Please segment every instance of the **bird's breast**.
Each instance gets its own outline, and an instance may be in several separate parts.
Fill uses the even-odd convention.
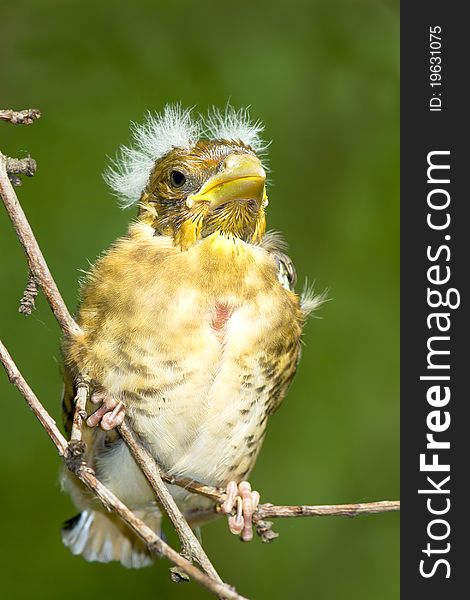
[[[187,253],[157,263],[156,274],[150,278],[141,264],[126,272],[126,277],[116,278],[119,286],[108,285],[107,294],[115,294],[114,303],[119,306],[89,321],[86,344],[86,368],[107,391],[123,399],[135,429],[143,438],[166,469],[181,476],[187,476],[214,484],[222,484],[231,479],[241,479],[250,471],[263,438],[268,414],[274,397],[284,394],[295,370],[300,332],[298,297],[279,285],[273,264],[256,250],[245,257],[233,252],[228,260],[220,261],[218,245],[213,252]],[[93,330],[94,325],[99,325],[99,332]],[[110,306],[102,299],[101,306]]]
[[[191,477],[215,484],[223,484],[229,479],[241,479],[249,474],[264,436],[267,417],[273,397],[287,387],[294,372],[297,359],[298,343],[290,316],[281,309],[261,312],[251,303],[235,305],[224,299],[215,301],[203,319],[190,319],[191,324],[187,324],[188,314],[181,314],[181,329],[176,324],[174,312],[170,319],[176,326],[158,333],[166,339],[159,352],[147,354],[148,360],[142,364],[142,372],[146,373],[145,381],[130,383],[135,391],[129,397],[129,411],[135,421],[135,429],[154,448],[154,452],[169,470],[178,475]]]

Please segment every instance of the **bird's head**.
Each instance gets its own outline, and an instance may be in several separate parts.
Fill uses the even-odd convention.
[[[135,185],[134,198],[138,187],[142,185],[145,168],[151,167],[145,176],[145,185],[139,190],[139,218],[154,227],[156,235],[168,235],[185,251],[199,240],[217,232],[228,237],[233,236],[249,243],[258,242],[265,231],[265,208],[268,202],[266,191],[266,173],[259,156],[261,145],[258,135],[261,128],[259,123],[251,124],[245,111],[238,111],[228,108],[225,113],[213,112],[205,122],[193,122],[189,112],[173,106],[167,107],[162,115],[133,130],[138,144],[138,150],[125,148],[115,170],[108,173],[107,179],[120,195],[129,198],[130,180],[140,174],[140,179]],[[150,152],[150,134],[160,146],[160,157]],[[171,147],[162,153],[165,136]],[[152,154],[152,165],[147,158],[147,154]]]
[[[265,231],[264,209],[267,203],[265,185],[266,175],[260,160],[252,149],[240,141],[218,140],[201,140],[191,149],[174,148],[156,163],[140,201],[142,218],[150,220],[158,233],[172,236],[177,244],[184,249],[188,248],[198,240],[218,231],[224,235],[235,236],[249,242],[258,241]]]

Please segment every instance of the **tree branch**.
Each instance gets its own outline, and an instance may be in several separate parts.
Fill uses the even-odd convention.
[[[7,211],[12,221],[18,236],[25,250],[30,268],[30,281],[32,276],[35,282],[39,283],[64,333],[73,334],[81,330],[70,315],[50,272],[8,177],[6,169],[6,161],[0,152],[0,192],[3,198]],[[171,495],[161,479],[158,467],[153,458],[148,454],[143,471],[177,531],[182,547],[183,554],[190,560],[195,559],[211,578],[218,582],[222,581],[203,549],[194,533],[185,520]],[[85,448],[81,443],[81,428],[86,414],[85,409],[89,388],[86,381],[79,380],[77,387],[76,404],[72,428],[71,443],[76,460],[81,459]],[[132,455],[138,445],[129,429],[124,428],[123,437],[130,448]],[[25,305],[22,300],[21,308]]]
[[[260,519],[286,517],[293,517],[330,516],[338,516],[353,517],[364,514],[375,514],[387,512],[395,512],[400,510],[400,501],[381,501],[377,502],[350,504],[326,505],[276,506],[268,503],[259,505],[256,518]]]
[[[153,457],[141,443],[142,442],[136,440],[126,421],[118,428],[122,437],[129,448],[131,453],[151,486],[162,506],[172,522],[179,537],[182,545],[182,554],[190,560],[193,558],[197,561],[207,574],[217,581],[222,581],[214,568],[198,540],[177,506],[173,498],[169,492],[162,479],[159,468]]]
[[[221,580],[163,482],[179,486],[190,492],[203,495],[219,505],[223,503],[226,495],[223,489],[211,487],[189,479],[173,477],[162,472],[154,459],[125,421],[119,430],[130,451],[174,525],[181,541],[183,554],[198,561],[208,575],[203,573],[189,561],[166,544],[98,480],[93,471],[82,462],[84,446],[81,440],[81,427],[86,416],[85,408],[89,390],[87,380],[79,381],[77,387],[76,406],[70,443],[62,435],[53,420],[30,389],[5,348],[0,341],[0,358],[12,383],[19,389],[49,435],[68,466],[85,485],[94,492],[105,507],[116,512],[146,544],[151,553],[164,555],[185,573],[222,598],[242,598]],[[40,286],[63,332],[69,336],[79,333],[80,329],[68,311],[43,256],[9,179],[9,160],[0,153],[0,193],[19,239],[25,251],[30,270],[30,279],[19,310],[26,313],[34,306],[34,291],[31,286],[32,304],[27,292],[33,281]],[[339,505],[309,506],[275,506],[269,503],[259,505],[253,517],[257,531],[263,541],[268,542],[278,536],[271,530],[272,524],[266,518],[310,516],[355,516],[359,514],[374,514],[399,510],[399,502],[384,501],[379,502]],[[0,119],[16,123],[30,124],[41,114],[33,109],[29,111],[0,111]],[[217,512],[215,507],[213,511],[194,511],[191,515],[191,520]],[[29,306],[25,311],[21,310],[24,304]]]
[[[117,513],[130,528],[135,533],[142,539],[151,553],[156,556],[164,556],[190,576],[219,597],[229,600],[245,600],[232,588],[223,583],[215,580],[202,572],[174,550],[167,544],[97,479],[94,471],[81,460],[78,464],[74,457],[69,461],[69,444],[58,428],[55,422],[46,411],[23,377],[1,340],[0,341],[0,361],[3,365],[10,381],[21,393],[55,445],[61,457],[65,459],[66,463],[75,474],[97,497],[106,509]]]
[[[77,334],[80,330],[68,311],[51,274],[30,226],[20,205],[13,187],[8,176],[5,157],[0,153],[0,192],[8,214],[19,239],[25,251],[30,271],[40,286],[62,330],[69,335]]]
[[[352,517],[367,514],[376,514],[388,512],[396,512],[400,510],[400,501],[381,501],[379,502],[335,505],[317,505],[277,506],[270,503],[259,504],[253,516],[253,520],[258,536],[266,543],[271,542],[279,536],[272,529],[273,524],[265,519],[277,518],[327,516],[335,516]],[[226,494],[224,489],[205,485],[194,480],[174,477],[160,470],[159,475],[164,482],[181,487],[190,492],[204,496],[212,500],[217,506],[212,510],[195,510],[185,515],[186,521],[195,522],[202,521],[216,514],[221,514],[219,508],[226,498]],[[152,488],[156,491],[151,479],[147,473],[156,463],[151,455],[138,439],[138,435],[132,432],[125,423],[120,428],[120,433],[128,445],[135,460],[151,484]]]
[[[399,510],[399,501],[385,501],[380,503],[361,504],[313,506],[281,506],[277,507],[271,504],[260,504],[255,514],[254,519],[301,516],[353,516],[357,514],[374,514]],[[24,246],[23,239],[31,238],[35,241],[31,245],[30,252],[32,256],[30,264],[45,262],[41,252],[17,199],[14,189],[8,184],[6,190],[4,188],[5,176],[4,166],[2,174],[2,156],[0,153],[0,192],[4,199],[5,205],[17,231],[18,235]],[[178,478],[161,472],[161,478],[167,483],[179,486],[190,492],[202,495],[208,498],[221,505],[225,499],[225,491],[220,488],[216,488],[185,478]],[[69,313],[46,265],[48,277],[43,278],[43,270],[33,271],[39,282],[41,288],[49,286],[48,276],[55,285],[49,303],[55,314],[54,306],[61,306],[62,310],[67,316],[61,321],[56,317],[61,327],[65,333],[71,330],[71,326],[67,324],[69,320],[73,322],[77,331],[78,328]],[[155,463],[154,459],[136,438],[135,434],[126,425],[123,429],[123,437],[128,444],[135,459],[141,468],[151,461]],[[12,212],[18,207],[21,211],[18,216],[9,212],[13,206]],[[346,515],[344,507],[348,507],[349,513]],[[5,195],[9,194],[6,201]]]
[[[76,382],[76,395],[74,399],[75,407],[70,438],[70,442],[80,443],[82,440],[82,426],[87,416],[86,411],[86,405],[89,395],[90,388],[88,379],[83,378],[78,378]]]
[[[18,124],[29,125],[35,122],[41,116],[41,112],[37,109],[28,109],[20,111],[15,111],[11,109],[0,110],[0,121],[5,121],[9,122],[13,124]]]

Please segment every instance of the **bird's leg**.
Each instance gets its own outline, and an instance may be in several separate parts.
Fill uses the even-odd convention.
[[[100,425],[101,428],[106,431],[112,430],[122,424],[126,413],[124,404],[119,400],[111,396],[102,390],[94,392],[91,397],[91,402],[94,404],[101,404],[101,406],[87,418],[87,425],[93,427]]]
[[[226,499],[222,505],[222,510],[228,517],[229,528],[232,533],[241,537],[242,541],[251,541],[253,537],[253,525],[252,520],[253,514],[257,507],[260,499],[259,492],[251,490],[250,482],[244,481],[238,484],[232,480],[227,486],[226,495]],[[233,516],[231,513],[236,506],[236,512]]]

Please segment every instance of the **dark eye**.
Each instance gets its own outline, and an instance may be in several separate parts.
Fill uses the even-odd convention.
[[[182,172],[175,170],[173,170],[170,175],[170,179],[172,186],[178,188],[184,185],[186,181],[186,177],[185,176]]]

